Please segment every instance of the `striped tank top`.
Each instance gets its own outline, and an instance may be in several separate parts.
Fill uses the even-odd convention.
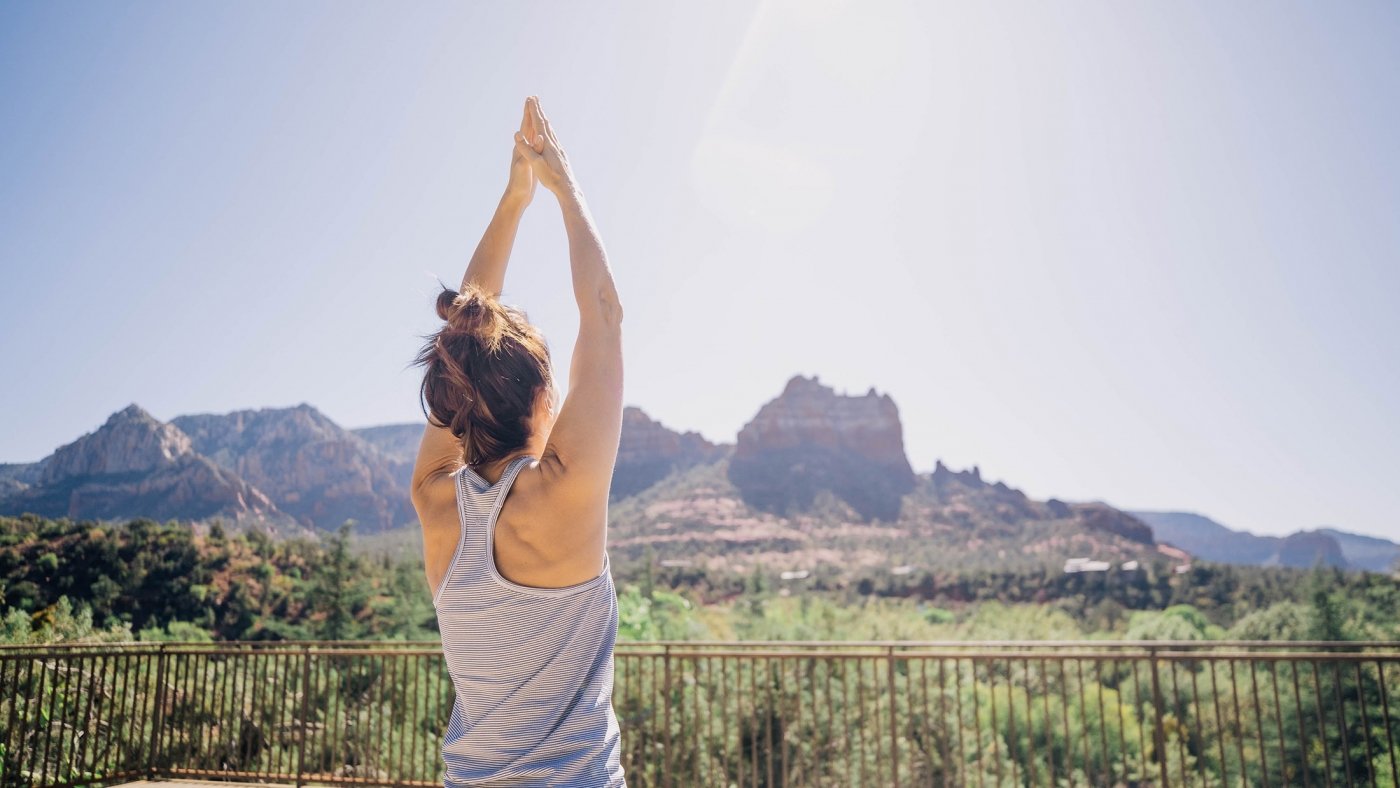
[[[607,556],[599,576],[565,588],[538,588],[515,584],[500,575],[493,558],[493,531],[503,503],[517,475],[533,457],[522,456],[512,461],[494,485],[465,465],[454,473],[461,531],[458,549],[434,598],[444,654],[456,696],[441,749],[445,770],[444,788],[467,786],[568,786],[613,788],[626,785],[620,760],[620,730],[611,702],[614,672],[613,652],[618,626],[617,598]]]

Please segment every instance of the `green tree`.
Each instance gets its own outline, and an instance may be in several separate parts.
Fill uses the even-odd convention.
[[[359,635],[355,614],[363,605],[368,595],[357,581],[361,562],[350,553],[355,520],[346,520],[328,540],[325,556],[315,576],[312,608],[325,614],[320,626],[320,637],[331,640],[353,639]]]

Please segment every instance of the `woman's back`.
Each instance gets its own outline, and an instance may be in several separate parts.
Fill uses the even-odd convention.
[[[607,502],[620,439],[623,404],[622,309],[601,242],[565,155],[536,97],[530,97],[515,144],[510,183],[470,263],[459,292],[443,287],[435,308],[444,324],[414,359],[427,368],[420,393],[431,410],[414,468],[410,493],[423,528],[425,566],[456,698],[442,749],[447,785],[519,785],[624,786],[618,723],[610,705],[618,609],[606,548]],[[499,303],[507,261],[521,212],[530,200],[536,179],[557,197],[569,242],[569,263],[580,320],[565,399],[555,414],[555,378],[546,342],[522,311]],[[480,475],[504,463],[495,483]]]
[[[522,455],[511,462],[494,485],[464,465],[454,475],[461,531],[459,547],[434,597],[444,653],[456,695],[442,749],[446,786],[535,785],[625,786],[620,758],[620,732],[611,701],[613,682],[613,648],[617,632],[617,597],[606,555],[601,573],[588,581],[563,588],[535,588],[516,584],[502,577],[493,559],[494,530],[503,505],[517,476],[534,458]]]

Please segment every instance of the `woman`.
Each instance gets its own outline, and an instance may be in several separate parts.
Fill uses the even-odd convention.
[[[446,322],[414,360],[426,369],[421,392],[430,412],[413,473],[412,498],[424,531],[426,571],[456,698],[441,750],[447,786],[624,786],[619,729],[611,704],[617,602],[605,544],[609,489],[620,437],[622,410],[621,308],[603,248],[566,157],[536,97],[531,96],[517,134],[507,189],[468,267],[460,292],[444,288],[437,300],[437,312]],[[522,311],[497,301],[520,218],[539,182],[557,197],[568,237],[573,287],[580,313],[579,333],[570,369],[568,394],[555,415],[556,390],[546,341]]]

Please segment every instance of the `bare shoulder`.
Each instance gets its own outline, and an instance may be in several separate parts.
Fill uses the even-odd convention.
[[[546,451],[544,456],[522,466],[508,493],[501,515],[505,517],[505,509],[509,506],[513,518],[522,524],[533,523],[545,529],[552,529],[578,523],[579,517],[594,512],[602,514],[598,504],[606,502],[608,491],[607,483],[583,474],[566,472],[550,452]]]
[[[446,472],[427,475],[415,490],[412,499],[422,530],[425,570],[430,590],[437,588],[446,573],[452,557],[457,551],[461,528],[457,507],[454,475]]]
[[[505,578],[522,585],[542,587],[561,587],[583,582],[597,575],[603,569],[607,507],[607,490],[598,500],[579,493],[577,479],[568,479],[548,453],[544,456],[523,466],[508,491],[498,516],[495,539],[495,558],[498,569]]]
[[[442,513],[453,514],[457,508],[455,484],[456,475],[443,471],[426,476],[414,490],[412,501],[423,527],[440,525],[443,520]],[[454,524],[457,519],[454,515],[451,520]]]

